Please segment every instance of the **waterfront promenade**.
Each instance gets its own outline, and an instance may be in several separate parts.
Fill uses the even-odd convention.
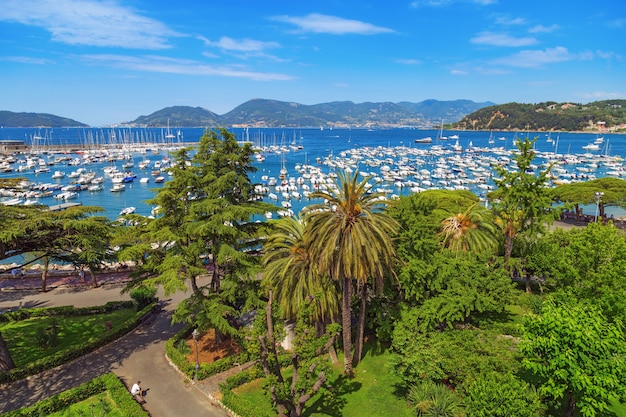
[[[0,385],[0,414],[34,404],[38,401],[79,385],[112,370],[129,387],[137,380],[142,380],[142,389],[147,390],[146,401],[143,407],[153,417],[193,417],[200,416],[221,417],[229,415],[211,401],[211,395],[218,393],[218,384],[238,369],[220,374],[195,384],[177,370],[165,357],[164,343],[179,330],[181,325],[171,325],[171,316],[176,304],[189,294],[179,293],[166,297],[160,290],[158,295],[162,303],[162,311],[125,336],[83,357],[58,367],[7,385]],[[101,285],[97,288],[92,288],[89,283],[85,284],[72,275],[54,274],[48,281],[49,292],[43,293],[39,292],[40,278],[30,274],[23,278],[0,278],[0,312],[21,308],[73,305],[77,307],[102,305],[109,301],[130,300],[129,296],[120,292],[128,276],[124,273],[101,274],[98,278]]]

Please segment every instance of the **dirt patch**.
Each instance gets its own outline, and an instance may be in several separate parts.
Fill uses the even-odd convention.
[[[215,331],[212,329],[207,332],[200,335],[198,339],[198,355],[199,363],[210,363],[228,356],[234,355],[242,351],[241,347],[232,339],[228,339],[219,343],[215,339]],[[195,363],[196,357],[195,342],[191,336],[185,340],[191,349],[191,353],[187,355],[187,360],[191,363]]]

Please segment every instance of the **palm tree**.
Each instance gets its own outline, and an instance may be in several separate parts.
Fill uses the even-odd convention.
[[[509,211],[498,211],[496,221],[504,233],[504,258],[505,266],[508,268],[513,249],[513,244],[515,239],[521,230],[522,229],[523,215],[522,211],[514,209]]]
[[[263,258],[264,272],[264,281],[272,290],[274,298],[280,306],[285,319],[293,320],[305,304],[316,303],[313,312],[314,323],[323,325],[337,320],[340,307],[338,291],[334,283],[325,276],[319,273],[304,239],[305,222],[296,218],[286,218],[273,222],[274,230],[264,243],[264,254]]]
[[[369,176],[358,182],[359,175],[357,170],[351,175],[345,172],[339,175],[333,188],[328,191],[319,191],[311,194],[311,198],[321,198],[325,202],[309,206],[305,213],[306,226],[305,231],[305,238],[321,272],[325,272],[342,285],[342,325],[344,357],[344,374],[352,375],[351,303],[353,280],[356,280],[362,291],[361,310],[354,362],[359,363],[363,339],[366,284],[371,277],[374,289],[382,284],[386,272],[390,270],[395,260],[395,250],[390,236],[395,233],[398,224],[380,209],[386,205],[381,193],[369,193]]]
[[[411,387],[407,396],[407,400],[413,407],[418,417],[460,417],[465,416],[461,400],[456,393],[446,386],[442,384],[436,384],[431,381],[427,380]]]
[[[493,221],[491,212],[477,202],[468,207],[463,213],[458,213],[443,220],[440,235],[443,238],[442,245],[457,253],[460,252],[468,252],[477,253],[495,250],[498,244],[498,233],[497,226]]]

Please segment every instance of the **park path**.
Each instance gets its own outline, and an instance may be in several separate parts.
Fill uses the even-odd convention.
[[[185,417],[208,416],[223,417],[229,414],[212,403],[208,394],[214,394],[218,383],[227,376],[221,374],[195,385],[170,364],[165,355],[164,343],[180,329],[181,325],[171,325],[171,316],[176,304],[186,297],[186,293],[178,293],[168,297],[159,292],[163,307],[162,311],[127,335],[91,353],[69,363],[13,383],[0,386],[0,414],[34,404],[38,401],[79,385],[112,370],[129,387],[137,380],[142,380],[142,389],[147,390],[146,403],[142,406],[154,417]],[[130,299],[127,294],[121,294],[123,276],[119,275],[116,280],[103,281],[107,284],[97,288],[92,288],[80,283],[70,285],[59,277],[58,281],[49,281],[50,292],[41,293],[32,288],[38,288],[35,282],[26,282],[37,278],[23,278],[21,284],[14,280],[8,284],[5,279],[0,279],[0,311],[22,307],[47,307],[63,305],[72,305],[79,307],[101,305],[109,301]]]

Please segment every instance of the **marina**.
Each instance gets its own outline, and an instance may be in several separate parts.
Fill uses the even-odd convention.
[[[513,155],[515,138],[538,138],[535,144],[537,156],[533,170],[541,170],[553,164],[549,186],[609,176],[619,178],[626,177],[626,168],[622,157],[626,152],[623,136],[615,134],[576,133],[453,131],[410,129],[277,129],[232,129],[238,140],[252,143],[257,151],[254,165],[259,171],[250,175],[259,197],[278,206],[278,214],[267,213],[264,219],[296,215],[305,206],[314,202],[310,198],[312,191],[332,188],[339,171],[357,172],[364,178],[368,177],[372,191],[381,192],[386,200],[430,189],[466,190],[474,192],[486,204],[486,194],[494,188],[494,166],[515,170]],[[184,146],[193,146],[204,132],[202,128],[176,129],[176,134],[160,134],[161,129],[136,130],[128,129],[57,129],[42,133],[36,129],[0,129],[0,140],[14,140],[21,136],[26,146],[26,151],[0,156],[0,178],[23,178],[19,190],[0,190],[0,205],[42,204],[57,208],[67,204],[97,205],[104,208],[107,216],[113,219],[131,212],[147,216],[152,215],[154,207],[147,202],[170,178],[169,168],[175,151]],[[86,140],[93,137],[108,138],[104,143]],[[623,213],[616,208],[615,217]]]

